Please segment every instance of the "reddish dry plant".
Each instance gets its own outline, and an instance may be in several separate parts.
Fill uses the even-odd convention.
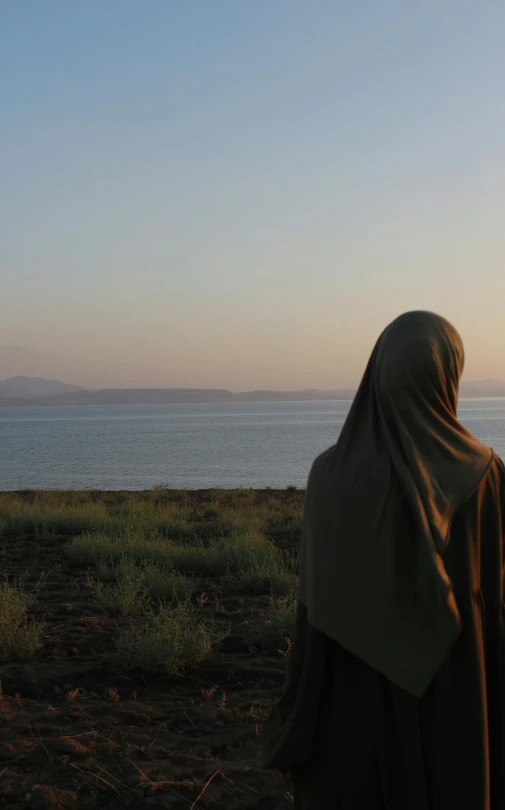
[[[223,690],[221,697],[219,705],[219,710],[222,714],[226,713],[227,709],[227,697],[225,692]]]
[[[199,607],[200,608],[202,608],[209,603],[209,598],[205,592],[203,592],[200,597],[197,597],[196,600]]]
[[[96,627],[99,623],[99,617],[95,616],[88,616],[83,618],[81,621],[90,627]]]
[[[291,651],[292,643],[290,638],[285,636],[284,641],[286,645],[286,649],[284,650],[278,649],[278,654],[286,658],[288,657]]]
[[[201,696],[206,700],[211,700],[215,695],[219,688],[219,687],[220,686],[216,685],[207,690],[203,688],[201,690]]]
[[[246,721],[252,721],[254,724],[256,737],[259,738],[267,715],[265,711],[256,707],[256,703],[253,703],[246,717]]]
[[[200,597],[196,597],[196,601],[200,609],[208,605],[214,605],[216,608],[216,610],[220,610],[219,596],[215,595],[212,599],[207,593],[203,592]]]

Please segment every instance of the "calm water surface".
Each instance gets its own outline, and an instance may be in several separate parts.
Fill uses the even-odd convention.
[[[175,405],[0,408],[0,491],[27,488],[48,489],[144,489],[163,484],[174,488],[304,486],[311,463],[317,454],[335,442],[350,406],[348,401],[325,402],[223,403]],[[471,431],[505,458],[505,398],[460,401],[460,418]]]

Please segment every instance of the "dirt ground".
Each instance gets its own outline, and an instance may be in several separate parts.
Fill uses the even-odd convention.
[[[258,650],[251,641],[254,617],[266,607],[268,597],[240,597],[220,592],[219,583],[202,581],[197,595],[203,614],[230,629],[216,658],[181,679],[147,676],[139,671],[124,672],[116,658],[113,639],[128,620],[101,615],[94,604],[87,569],[70,562],[64,551],[65,538],[10,540],[4,536],[0,550],[2,573],[23,580],[25,589],[37,588],[38,620],[46,622],[45,643],[33,659],[0,666],[0,807],[64,810],[76,808],[185,810],[203,808],[280,810],[293,806],[289,788],[278,787],[259,765],[257,735],[267,712],[282,689],[287,659],[280,653],[271,656]]]

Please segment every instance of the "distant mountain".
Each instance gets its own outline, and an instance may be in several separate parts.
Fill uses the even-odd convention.
[[[0,391],[0,407],[7,407],[28,406],[34,404],[34,400],[31,399],[13,396],[3,396]],[[37,404],[39,403],[35,401]]]
[[[37,377],[19,376],[14,376],[0,382],[0,396],[9,397],[17,397],[33,399],[38,399],[66,393],[85,390],[78,386],[67,384],[59,381],[46,379]]]
[[[8,382],[0,381],[0,397],[15,397],[16,395],[15,391],[6,383]]]
[[[155,388],[110,389],[90,390],[57,381],[38,378],[16,376],[0,382],[0,406],[47,405],[104,405],[201,403],[224,402],[251,402],[352,400],[355,394],[355,389],[326,390],[310,389],[299,391],[279,391],[259,390],[237,393],[224,389]],[[470,398],[505,397],[505,383],[492,380],[464,382],[461,387],[461,396]]]
[[[461,384],[460,391],[460,396],[469,398],[504,397],[505,395],[505,383],[500,381],[492,380],[483,380],[481,381],[466,381]]]
[[[104,405],[127,404],[165,404],[211,402],[232,402],[236,400],[232,392],[225,390],[201,389],[139,389],[103,389],[94,391],[88,390],[82,390],[58,395],[47,398],[39,404],[56,405]]]
[[[355,389],[346,389],[331,391],[326,391],[314,389],[307,389],[303,391],[279,391],[259,390],[235,394],[235,400],[243,402],[293,401],[344,400],[352,400],[355,394]]]
[[[107,405],[130,404],[158,404],[231,402],[307,401],[345,399],[352,399],[355,391],[350,389],[338,391],[321,391],[314,389],[307,391],[274,391],[262,390],[239,393],[234,393],[225,389],[153,389],[110,389],[90,390],[38,378],[24,378],[19,377],[0,382],[0,406],[35,405]]]

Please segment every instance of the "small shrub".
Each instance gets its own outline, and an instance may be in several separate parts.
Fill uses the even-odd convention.
[[[272,593],[278,595],[287,595],[292,593],[297,581],[297,577],[293,561],[285,554],[272,547],[270,553],[251,557],[243,567],[238,570],[231,580],[242,592],[254,594]]]
[[[164,601],[169,601],[185,599],[190,596],[195,587],[193,582],[178,571],[174,566],[164,567],[163,568],[150,564],[146,564],[141,571],[142,580],[145,588],[153,599]]]
[[[173,566],[159,567],[149,563],[139,566],[132,557],[124,556],[116,567],[109,568],[104,561],[100,562],[97,573],[98,581],[89,579],[95,590],[95,600],[98,606],[109,612],[125,615],[132,615],[146,612],[150,607],[151,600],[172,602],[190,596],[194,588],[192,582],[177,571]]]
[[[10,586],[5,581],[0,583],[0,662],[6,662],[31,657],[40,645],[43,631],[43,627],[28,617],[28,611],[32,608],[34,600],[20,589]]]
[[[272,545],[262,532],[255,530],[233,534],[229,536],[220,538],[217,543],[217,547],[221,549],[227,557],[229,565],[232,570],[238,570],[247,565],[251,560],[260,558],[269,557],[274,550]]]
[[[199,541],[190,545],[182,545],[174,546],[166,552],[168,564],[172,564],[175,568],[186,574],[190,573],[194,575],[211,576],[218,576],[226,571],[226,563],[222,551],[216,546],[211,544],[208,548]]]
[[[118,580],[116,584],[108,584],[90,579],[90,583],[95,587],[94,600],[98,607],[108,612],[128,616],[145,612],[149,606],[149,598],[139,579],[132,577],[126,577]]]
[[[277,651],[283,646],[286,638],[291,639],[294,631],[297,607],[297,603],[294,591],[293,592],[281,598],[276,600],[272,597],[264,619],[258,631],[258,640],[262,647],[267,650],[272,652]]]
[[[101,557],[110,557],[112,561],[117,545],[109,535],[97,531],[96,533],[84,534],[74,539],[66,545],[65,550],[66,554],[71,558],[82,564],[89,564],[97,561]],[[118,560],[120,555],[118,553]]]
[[[188,599],[179,603],[175,609],[163,607],[148,625],[133,627],[120,634],[116,641],[116,648],[125,667],[140,667],[149,672],[180,676],[211,655],[220,639],[212,626],[198,621],[197,611]]]
[[[222,536],[244,534],[261,531],[265,523],[264,515],[258,510],[245,506],[247,507],[231,508],[225,507],[216,509],[216,513],[209,526],[217,535]]]

